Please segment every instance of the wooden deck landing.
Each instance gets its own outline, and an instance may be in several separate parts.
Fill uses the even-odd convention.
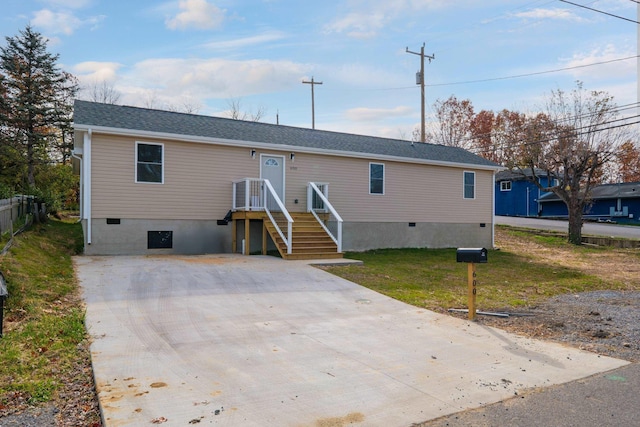
[[[251,242],[250,229],[250,220],[262,220],[262,244],[261,253],[266,256],[267,252],[268,235],[274,243],[282,258],[290,260],[315,259],[331,259],[342,258],[343,254],[337,250],[337,245],[317,221],[311,213],[290,213],[293,219],[292,232],[292,253],[288,255],[286,245],[269,219],[267,213],[263,211],[238,211],[232,213],[232,252],[237,253],[237,227],[238,221],[244,221],[244,242]],[[250,254],[250,244],[245,244],[244,251],[245,256]],[[282,227],[286,228],[286,221]]]

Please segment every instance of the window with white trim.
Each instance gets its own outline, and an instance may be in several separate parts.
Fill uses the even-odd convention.
[[[475,199],[475,172],[465,171],[463,173],[463,195],[464,199]]]
[[[369,194],[375,194],[384,195],[384,164],[378,163],[369,163],[370,187]]]
[[[500,184],[500,190],[503,191],[511,191],[511,186],[512,182],[510,181],[501,181]]]
[[[146,143],[136,142],[136,183],[158,183],[162,184],[164,181],[164,148],[163,144],[155,143]]]

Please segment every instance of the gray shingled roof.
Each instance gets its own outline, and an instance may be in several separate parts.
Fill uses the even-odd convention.
[[[497,173],[495,178],[496,182],[508,180],[515,181],[520,180],[524,180],[528,177],[532,176],[531,168],[526,168],[521,171],[515,170],[504,170]],[[546,177],[546,171],[542,169],[534,168],[535,172],[537,176],[542,177]]]
[[[442,162],[446,162],[500,168],[494,163],[460,148],[421,143],[412,143],[408,141],[302,128],[206,116],[107,104],[76,100],[74,106],[74,125],[82,128],[99,127],[209,138],[221,139],[330,150]]]
[[[591,192],[591,198],[595,200],[600,199],[635,198],[640,198],[640,182],[635,182],[631,183],[604,184],[594,187]],[[561,199],[553,193],[547,193],[538,200],[541,202],[556,201]]]

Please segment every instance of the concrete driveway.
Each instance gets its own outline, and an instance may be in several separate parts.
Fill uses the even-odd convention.
[[[105,426],[134,426],[160,424],[167,426],[206,425],[241,426],[403,426],[509,398],[526,389],[570,381],[626,365],[624,361],[603,357],[564,346],[526,339],[473,323],[410,306],[378,294],[303,263],[258,256],[78,257],[75,261],[87,306],[86,323],[93,342],[90,349]],[[466,283],[460,283],[460,292],[465,292]]]

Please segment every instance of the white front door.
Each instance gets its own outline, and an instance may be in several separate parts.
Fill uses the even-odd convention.
[[[273,187],[277,195],[284,204],[285,186],[285,173],[284,164],[285,156],[267,155],[262,154],[261,157],[261,164],[260,177],[263,179],[268,179]]]

